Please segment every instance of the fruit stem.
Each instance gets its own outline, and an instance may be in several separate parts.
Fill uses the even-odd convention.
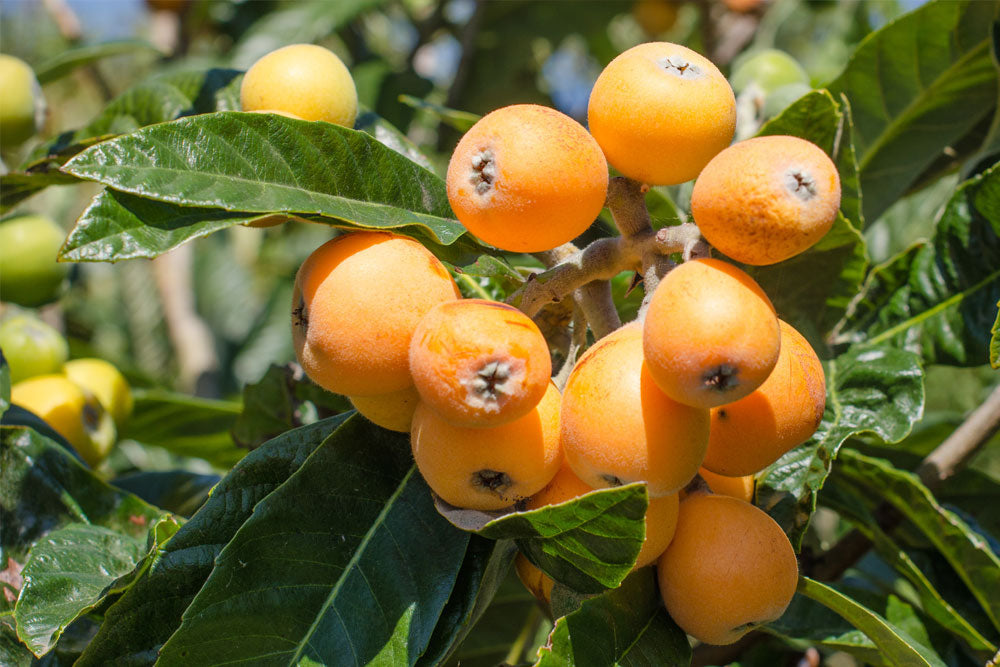
[[[610,210],[615,223],[623,237],[632,238],[652,231],[651,220],[645,202],[645,194],[649,188],[634,180],[623,177],[614,177],[609,183],[606,204]]]

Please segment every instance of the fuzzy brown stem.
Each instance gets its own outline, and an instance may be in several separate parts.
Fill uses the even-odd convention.
[[[645,194],[648,188],[637,181],[623,177],[617,177],[610,180],[607,194],[606,203],[622,236],[629,238],[649,232],[652,228],[649,214],[645,204]]]
[[[622,327],[622,323],[612,298],[611,286],[609,280],[600,280],[587,283],[573,292],[597,340]]]

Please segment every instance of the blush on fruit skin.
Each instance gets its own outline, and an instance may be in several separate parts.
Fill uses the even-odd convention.
[[[472,427],[498,426],[523,416],[533,409],[546,393],[551,374],[551,358],[546,341],[535,323],[522,312],[507,304],[479,299],[464,299],[438,304],[426,314],[415,330],[409,352],[410,371],[421,400],[445,419],[459,426]]]
[[[780,330],[773,306],[765,293],[751,277],[733,265],[714,259],[699,259],[684,263],[667,273],[651,298],[643,327],[643,350],[647,367],[661,390],[675,400],[688,405],[709,408],[733,402],[751,393],[764,382],[777,362],[780,348]]]
[[[691,203],[692,215],[704,237],[711,245],[734,260],[753,265],[770,265],[802,253],[822,238],[832,227],[840,207],[841,189],[838,171],[829,156],[815,145],[798,137],[784,136],[762,136],[739,142],[719,153],[700,173],[693,189]]]
[[[765,382],[748,396],[729,404],[713,408],[709,444],[703,466],[718,474],[734,477],[756,473],[778,460],[785,453],[810,438],[822,420],[826,399],[825,376],[820,360],[806,339],[788,323],[779,320],[781,331],[781,347],[777,364]]]
[[[501,249],[517,252],[535,252],[549,250],[572,240],[584,232],[595,221],[604,205],[608,184],[607,162],[594,138],[577,122],[556,110],[536,105],[514,105],[495,110],[482,118],[462,137],[451,156],[446,179],[448,199],[458,220],[475,236]]]
[[[409,347],[414,330],[427,312],[438,303],[457,300],[461,295],[444,265],[421,244],[409,238],[384,232],[355,232],[337,237],[321,246],[302,264],[296,277],[293,301],[293,340],[298,361],[312,380],[329,391],[350,396],[370,396],[403,390],[413,383],[409,370]]]
[[[561,439],[567,461],[577,476],[593,488],[605,488],[633,482],[647,482],[649,497],[656,498],[677,492],[694,477],[703,458],[709,435],[708,410],[679,403],[662,392],[654,382],[643,360],[641,326],[633,323],[614,332],[594,344],[576,364],[567,382],[563,397]]]
[[[599,76],[591,93],[588,109],[589,129],[601,147],[609,163],[629,178],[651,185],[677,184],[693,179],[709,161],[732,141],[736,125],[735,97],[727,80],[711,61],[684,46],[666,42],[651,42],[636,46],[622,53],[609,63]]]
[[[509,507],[535,494],[547,485],[558,471],[562,458],[559,442],[559,421],[560,395],[554,384],[549,383],[545,396],[529,413],[511,422],[493,428],[469,428],[456,426],[444,420],[424,403],[419,403],[413,418],[411,434],[411,447],[417,467],[430,488],[446,502],[457,507],[482,510],[498,510]]]
[[[673,540],[658,562],[657,569],[660,591],[666,608],[673,619],[686,633],[705,643],[720,645],[731,644],[758,625],[775,620],[782,615],[793,597],[798,581],[798,565],[792,545],[778,524],[759,508],[736,498],[697,491],[681,501],[678,521]]]

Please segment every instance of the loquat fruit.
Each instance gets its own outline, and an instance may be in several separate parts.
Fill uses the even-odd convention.
[[[451,157],[446,178],[448,198],[458,220],[475,236],[501,249],[518,252],[544,251],[568,242],[585,231],[596,219],[604,205],[608,183],[607,163],[599,146],[581,125],[566,115],[547,107],[525,104],[500,108],[484,116],[462,137]]]
[[[421,244],[409,238],[389,233],[364,231],[341,235],[322,245],[307,258],[297,273],[293,298],[293,340],[298,361],[312,380],[329,391],[354,397],[384,394],[404,389],[413,383],[409,370],[409,350],[411,337],[419,322],[431,308],[441,302],[459,299],[460,293],[444,265]]]
[[[698,259],[681,264],[666,274],[657,287],[650,301],[643,329],[643,351],[649,371],[662,391],[675,400],[689,405],[708,408],[732,402],[746,396],[763,383],[777,362],[780,345],[780,330],[774,308],[767,296],[752,278],[735,266],[717,259]]]

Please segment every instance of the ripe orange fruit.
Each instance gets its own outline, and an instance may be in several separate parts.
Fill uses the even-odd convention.
[[[421,400],[446,420],[461,426],[497,426],[525,415],[539,403],[550,384],[551,360],[546,341],[535,323],[522,312],[507,304],[479,299],[465,299],[438,304],[427,313],[415,330],[409,352],[410,370]]]
[[[716,154],[730,144],[734,135],[736,119],[734,94],[726,79],[711,61],[684,46],[666,42],[651,42],[636,46],[622,53],[609,63],[599,76],[591,93],[588,109],[589,128],[611,165],[630,178],[651,185],[677,184],[693,179]]]
[[[349,397],[350,402],[359,413],[375,424],[389,430],[400,432],[409,433],[411,428],[412,418],[419,400],[419,395],[413,385],[399,391],[369,396],[355,396]]]
[[[752,474],[764,469],[788,451],[808,439],[817,429],[823,416],[826,399],[825,378],[822,364],[806,339],[788,323],[779,320],[781,331],[781,347],[777,364],[764,383],[748,396],[729,404],[713,408],[708,450],[703,466],[719,474],[733,477]]]
[[[457,507],[484,510],[500,510],[537,493],[555,476],[562,458],[558,435],[560,396],[554,384],[550,382],[544,397],[535,408],[519,419],[492,428],[470,428],[453,425],[443,419],[424,402],[419,404],[413,417],[411,436],[411,446],[417,467],[432,490],[445,501]]]
[[[749,503],[754,500],[755,480],[753,474],[735,477],[721,475],[713,472],[702,466],[699,470],[699,474],[713,493],[737,498]]]
[[[777,362],[780,345],[780,330],[773,306],[763,290],[747,274],[731,264],[716,259],[700,259],[683,263],[666,274],[651,298],[644,325],[643,350],[647,366],[658,386],[673,399],[689,405],[708,408],[732,402],[747,395],[763,383]]]
[[[608,182],[607,164],[599,146],[580,124],[556,110],[536,105],[513,105],[496,110],[483,117],[461,138],[451,158],[446,179],[449,202],[458,219],[472,234],[501,249],[519,252],[545,251],[570,241],[585,231],[597,217],[604,205]]]
[[[832,227],[840,205],[841,187],[837,168],[827,154],[811,142],[792,136],[761,136],[740,142],[719,153],[699,175],[692,192],[691,207],[694,219],[706,240],[720,251],[740,262],[756,265],[772,264],[799,254],[820,240]]]
[[[778,619],[790,603],[797,585],[798,571],[795,553],[787,537],[776,522],[763,511],[747,502],[726,496],[700,492],[689,495],[681,502],[678,523],[673,540],[658,562],[658,580],[663,601],[673,620],[688,634],[707,644],[731,644],[758,625]]]
[[[579,478],[589,486],[600,488],[642,481],[647,483],[649,496],[653,498],[675,493],[694,477],[703,458],[708,438],[708,410],[683,404],[673,400],[658,388],[643,361],[641,326],[630,324],[601,339],[584,354],[573,369],[564,391],[562,411],[561,441],[567,461]]]
[[[351,396],[378,395],[402,390],[413,383],[409,373],[409,353],[410,339],[420,320],[435,304],[460,298],[460,292],[443,264],[419,243],[409,238],[383,232],[354,232],[337,237],[321,246],[309,256],[298,271],[293,298],[293,339],[299,363],[313,381],[330,391]]]

